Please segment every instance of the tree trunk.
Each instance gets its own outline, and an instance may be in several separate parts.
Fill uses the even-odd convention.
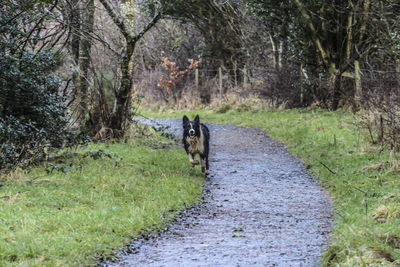
[[[79,76],[77,80],[78,88],[78,100],[79,109],[78,109],[80,121],[84,124],[86,123],[85,117],[88,113],[88,90],[89,84],[88,79],[88,75],[90,63],[90,57],[91,43],[90,36],[93,32],[94,16],[94,0],[88,0],[87,4],[84,9],[82,20],[81,31],[85,37],[81,39],[80,43],[79,56]]]
[[[362,98],[363,92],[361,78],[360,63],[359,59],[358,59],[354,61],[354,68],[355,80],[356,90],[354,100],[355,98],[356,105],[360,108],[362,105],[361,100],[362,102]],[[363,4],[363,10],[361,18],[362,23],[360,28],[359,43],[363,43],[365,33],[369,16],[370,2],[370,0],[365,0]]]
[[[285,71],[288,63],[287,56],[288,58],[288,43],[286,38],[280,41],[279,56],[279,69],[280,71],[283,70]]]
[[[78,67],[79,55],[80,33],[80,15],[79,0],[72,0],[69,5],[70,11],[69,9],[70,19],[70,30],[71,34],[70,45],[73,63],[74,67],[72,75],[72,81],[74,88],[73,94],[76,98],[78,95],[78,78],[79,74]],[[78,120],[77,119],[79,111],[77,113],[78,107],[74,111],[74,119]],[[73,105],[75,106],[76,101]]]
[[[120,89],[115,92],[116,102],[116,106],[115,111],[112,117],[111,128],[118,131],[123,132],[125,128],[125,123],[129,119],[132,90],[133,80],[132,82],[133,72],[133,68],[132,64],[133,58],[133,54],[135,46],[135,42],[129,42],[125,54],[121,62],[121,84]]]
[[[273,37],[273,33],[269,33],[270,40],[272,48],[273,62],[274,70],[278,73],[280,69],[280,64],[279,66],[280,60],[280,55],[278,47],[278,41]]]
[[[76,65],[78,64],[79,54],[80,33],[80,17],[79,0],[72,0],[70,8],[71,8],[70,13],[71,21],[70,25],[71,29],[71,51],[73,60]],[[75,80],[72,81],[75,83]],[[74,74],[76,73],[75,71]]]

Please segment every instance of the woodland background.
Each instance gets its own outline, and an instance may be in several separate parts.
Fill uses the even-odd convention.
[[[330,1],[314,0],[263,0],[206,0],[202,1],[188,0],[115,1],[105,0],[5,0],[0,3],[0,167],[4,171],[28,165],[47,156],[49,149],[75,146],[86,143],[89,139],[104,140],[122,138],[139,105],[160,109],[196,109],[210,107],[222,112],[232,109],[242,110],[261,109],[284,109],[307,107],[334,110],[341,108],[354,112],[359,119],[360,126],[368,129],[374,142],[386,144],[395,151],[399,150],[400,116],[400,3],[395,0]]]

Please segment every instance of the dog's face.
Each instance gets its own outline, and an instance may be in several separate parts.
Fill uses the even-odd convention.
[[[193,139],[197,137],[198,139],[200,136],[200,120],[198,115],[196,115],[195,119],[192,121],[190,121],[188,117],[185,114],[183,117],[183,126],[184,136],[188,136],[189,138]]]

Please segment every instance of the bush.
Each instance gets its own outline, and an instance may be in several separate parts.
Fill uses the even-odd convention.
[[[21,164],[26,165],[36,158],[43,156],[47,149],[51,147],[59,147],[77,140],[66,128],[69,120],[63,98],[59,92],[61,81],[57,76],[52,73],[57,65],[56,57],[49,51],[34,52],[30,50],[28,45],[24,45],[30,37],[21,27],[26,20],[35,18],[33,8],[25,8],[15,1],[9,1],[7,6],[2,7],[0,17],[0,31],[4,33],[0,38],[0,170],[9,169]]]
[[[69,134],[66,128],[68,123],[68,119],[62,97],[59,96],[58,91],[60,84],[60,80],[50,72],[55,65],[55,61],[51,54],[45,52],[35,55],[26,51],[21,58],[16,57],[12,55],[6,55],[2,54],[0,57],[0,86],[1,90],[0,107],[1,116],[0,121],[0,169],[13,167],[18,163],[27,163],[38,156],[42,155],[46,147],[61,147]]]

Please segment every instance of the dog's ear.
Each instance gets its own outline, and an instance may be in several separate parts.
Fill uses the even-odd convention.
[[[195,119],[194,120],[196,123],[200,123],[200,120],[199,115],[196,115]]]
[[[188,124],[189,119],[185,114],[183,117],[183,124],[184,126],[187,122]]]

